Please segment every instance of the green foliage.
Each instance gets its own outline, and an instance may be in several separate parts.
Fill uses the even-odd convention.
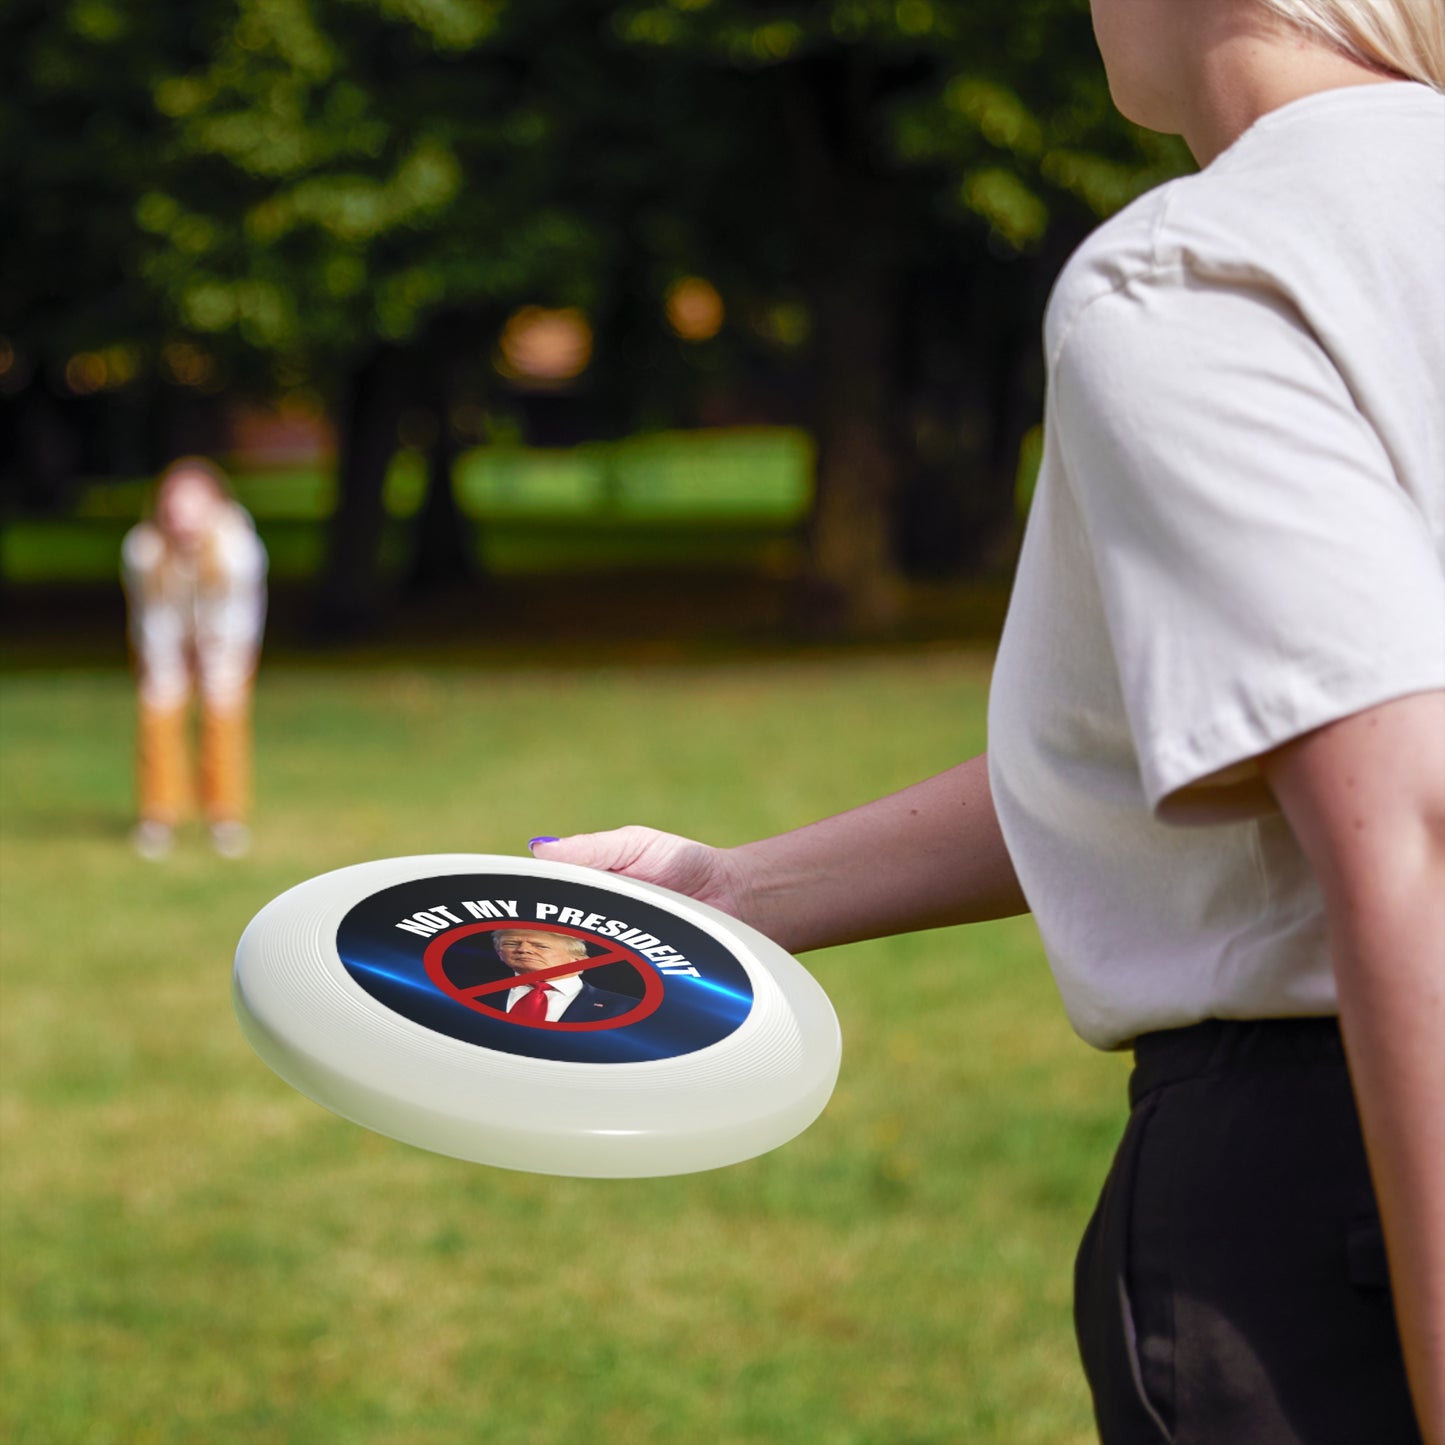
[[[88,0],[53,9],[18,0],[3,21],[8,53],[4,119],[8,168],[4,312],[28,340],[89,346],[177,327],[219,350],[266,355],[286,374],[326,373],[375,340],[406,341],[435,313],[538,301],[606,308],[624,263],[665,279],[697,267],[733,280],[735,297],[761,314],[788,301],[811,247],[787,157],[787,88],[829,66],[848,72],[840,95],[868,165],[898,186],[900,228],[982,228],[1007,250],[1035,247],[1069,204],[1102,216],[1182,164],[1178,148],[1134,131],[1112,114],[1080,0],[816,0],[760,6],[741,0],[225,0],[145,11]]]
[[[837,54],[853,55],[886,78],[871,125],[876,161],[917,173],[916,185],[940,187],[943,207],[981,219],[1004,246],[1023,251],[1042,239],[1062,198],[1081,200],[1097,218],[1106,216],[1147,188],[1188,167],[1182,148],[1147,135],[1121,120],[1114,111],[1088,29],[1086,0],[1007,0],[987,5],[955,0],[830,0],[759,7],[737,0],[642,0],[619,7],[613,23],[618,33],[636,46],[689,51],[741,69],[779,67]]]
[[[1122,1065],[1071,1038],[1028,921],[915,936],[815,955],[808,961],[835,1000],[844,1031],[843,1077],[828,1111],[803,1137],[768,1156],[725,1171],[657,1181],[578,1181],[498,1172],[411,1150],[331,1116],[282,1084],[249,1052],[230,1013],[228,968],[239,931],[265,900],[307,876],[370,857],[444,850],[518,852],[527,837],[639,819],[728,842],[789,826],[943,767],[982,745],[987,658],[953,654],[717,669],[471,672],[396,666],[365,674],[262,668],[257,715],[259,800],[253,858],[223,864],[188,833],[167,865],[145,865],[127,850],[130,686],[121,673],[8,677],[0,725],[5,966],[1,979],[0,1343],[7,1366],[0,1436],[19,1442],[412,1445],[570,1445],[592,1439],[652,1445],[1083,1445],[1093,1437],[1069,1324],[1070,1259],[1123,1117]]]

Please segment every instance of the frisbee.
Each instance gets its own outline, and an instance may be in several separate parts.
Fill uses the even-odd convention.
[[[758,931],[697,900],[623,876],[524,857],[448,854],[378,860],[320,875],[278,896],[255,916],[239,941],[233,977],[233,1002],[243,1033],[264,1062],[295,1088],[337,1114],[387,1136],[446,1155],[513,1170],[586,1177],[639,1177],[688,1173],[732,1164],[771,1150],[797,1135],[823,1111],[836,1081],[842,1048],[837,1018],[822,988],[796,960]]]

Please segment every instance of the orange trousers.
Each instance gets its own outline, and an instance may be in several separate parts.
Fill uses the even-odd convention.
[[[140,818],[174,827],[192,812],[197,800],[208,824],[244,821],[249,811],[251,783],[251,699],[249,691],[223,709],[203,701],[200,712],[200,762],[197,790],[192,778],[189,701],[167,709],[140,702],[137,735],[137,778]]]

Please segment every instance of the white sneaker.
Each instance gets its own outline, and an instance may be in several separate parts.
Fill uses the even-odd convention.
[[[244,823],[232,820],[213,823],[210,828],[210,836],[214,851],[221,857],[232,860],[242,858],[251,850],[251,832]]]
[[[172,849],[174,838],[174,831],[169,825],[155,820],[145,819],[138,823],[131,833],[131,842],[134,850],[140,857],[149,861],[159,861],[168,856]]]

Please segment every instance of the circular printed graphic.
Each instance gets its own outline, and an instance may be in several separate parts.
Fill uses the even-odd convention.
[[[337,951],[350,976],[374,998],[404,1017],[436,1032],[486,1048],[533,1058],[586,1063],[624,1063],[675,1057],[718,1043],[742,1025],[754,1002],[747,971],[719,940],[670,911],[596,887],[498,875],[471,875],[413,880],[367,897],[350,910],[337,929]],[[533,1001],[534,984],[543,987],[546,999]]]
[[[379,1133],[440,1153],[499,1167],[585,1177],[648,1177],[721,1167],[772,1149],[806,1128],[826,1105],[838,1073],[841,1042],[835,1015],[823,991],[802,966],[771,940],[710,906],[637,880],[529,858],[449,854],[379,860],[347,867],[300,883],[267,904],[249,924],[237,947],[233,984],[234,1009],[248,1041],[274,1072],[318,1103]]]

